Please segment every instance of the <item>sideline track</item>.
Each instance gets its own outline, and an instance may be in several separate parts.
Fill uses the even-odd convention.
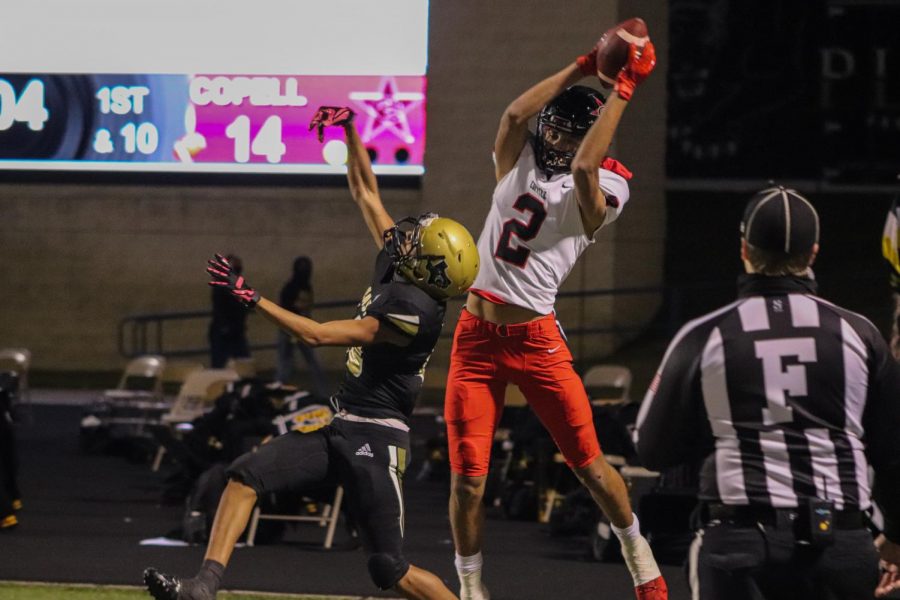
[[[0,581],[0,595],[6,600],[54,600],[59,598],[91,600],[97,598],[104,600],[131,600],[144,599],[148,597],[145,589],[137,586],[114,585],[62,584],[47,582],[34,582],[30,581],[16,582]],[[237,590],[218,593],[225,600],[374,600],[371,596],[300,595]],[[381,599],[385,600],[400,600],[398,599]]]

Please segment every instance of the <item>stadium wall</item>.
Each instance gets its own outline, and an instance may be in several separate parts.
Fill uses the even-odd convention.
[[[374,248],[345,186],[168,185],[26,182],[0,182],[0,278],[6,288],[0,318],[0,345],[31,348],[36,370],[118,370],[123,362],[117,351],[116,328],[120,318],[130,314],[206,309],[210,304],[204,269],[206,258],[215,250],[242,256],[249,281],[264,294],[275,298],[295,256],[307,253],[314,261],[314,288],[318,300],[356,299],[367,284]],[[661,285],[665,222],[664,187],[666,13],[664,6],[648,0],[552,3],[531,1],[449,2],[434,0],[431,6],[426,173],[420,189],[384,188],[385,203],[394,217],[433,210],[460,220],[477,235],[487,211],[494,182],[490,151],[501,110],[519,93],[587,49],[607,25],[638,14],[647,20],[661,59],[659,69],[638,93],[622,124],[613,154],[635,172],[631,201],[624,216],[588,251],[565,284],[564,290]],[[660,301],[655,295],[611,299],[563,300],[558,307],[564,326],[640,325],[652,317]],[[205,320],[166,327],[166,343],[174,347],[206,346]],[[621,336],[592,336],[570,340],[581,359],[602,356],[623,340]],[[258,316],[250,318],[250,343],[273,343],[275,329]],[[443,340],[431,364],[430,385],[442,385],[449,344]],[[332,349],[321,354],[330,369],[340,369],[342,350]],[[274,365],[274,352],[257,355],[263,368]],[[447,330],[455,325],[457,302],[448,313]],[[350,313],[329,311],[320,316],[337,319]]]

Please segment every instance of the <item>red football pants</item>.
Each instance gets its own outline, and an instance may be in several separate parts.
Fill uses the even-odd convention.
[[[583,383],[572,367],[572,356],[557,326],[553,314],[523,324],[499,325],[480,319],[464,309],[455,331],[445,398],[445,418],[447,426],[451,467],[453,472],[467,476],[487,475],[494,432],[501,416],[507,383],[517,385],[540,420],[550,433],[569,465],[575,467],[587,466],[601,454],[593,422],[592,410]]]

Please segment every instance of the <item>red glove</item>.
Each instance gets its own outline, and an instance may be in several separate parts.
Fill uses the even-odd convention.
[[[596,61],[597,53],[597,47],[596,45],[587,53],[576,58],[576,63],[581,73],[584,77],[595,76],[597,75],[597,65]]]
[[[318,141],[322,142],[324,138],[324,127],[339,125],[342,126],[351,123],[355,117],[355,113],[350,108],[346,107],[322,106],[318,108],[309,125],[309,132],[316,128]]]
[[[630,44],[628,60],[618,75],[614,89],[619,96],[626,101],[630,99],[635,88],[647,78],[652,71],[656,63],[655,48],[649,40],[641,49],[634,44]]]

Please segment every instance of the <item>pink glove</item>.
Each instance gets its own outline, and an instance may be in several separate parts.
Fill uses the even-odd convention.
[[[309,125],[309,132],[316,128],[317,130],[317,137],[320,143],[324,138],[324,128],[330,126],[342,126],[351,123],[355,117],[355,113],[350,108],[346,107],[322,106],[318,108]]]

